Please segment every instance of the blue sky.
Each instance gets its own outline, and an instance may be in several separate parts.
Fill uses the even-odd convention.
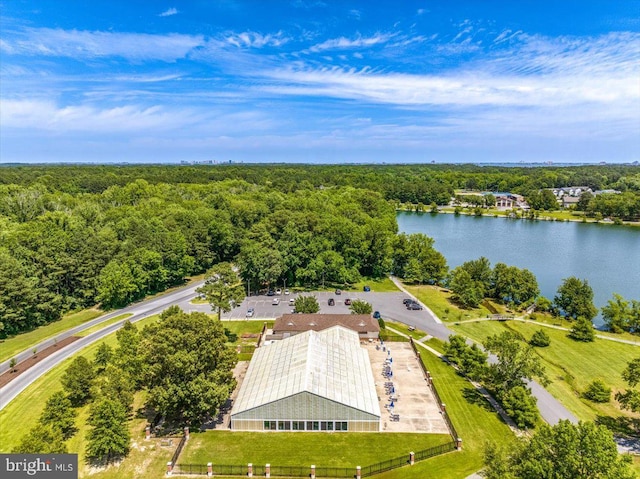
[[[264,0],[260,1],[129,1],[0,0],[0,162],[174,162],[192,160],[263,162],[626,162],[640,159],[640,1],[513,1],[479,0],[397,1]]]

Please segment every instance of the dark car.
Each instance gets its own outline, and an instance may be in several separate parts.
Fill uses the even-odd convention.
[[[368,285],[364,285],[363,287],[363,291],[365,292],[369,292],[371,291],[369,286]]]
[[[328,301],[328,305],[330,306],[334,306],[335,304],[335,300],[333,298],[329,298]]]
[[[352,304],[352,300],[350,298],[346,298],[344,301],[344,304],[348,306]]]
[[[373,318],[376,319],[380,319],[381,317],[381,315],[379,311],[375,311],[373,314]]]
[[[414,301],[408,305],[407,304],[407,309],[412,310],[422,310],[423,308],[420,304]]]
[[[268,290],[267,295],[268,296],[274,296],[275,294],[276,293],[272,290]]]
[[[410,298],[405,298],[404,300],[403,298],[403,303],[406,307],[407,306],[411,303],[415,301],[414,300]]]
[[[336,295],[341,295],[341,291],[340,289],[336,289],[335,292]]]

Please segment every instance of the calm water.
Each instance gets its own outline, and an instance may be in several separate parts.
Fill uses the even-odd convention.
[[[536,275],[542,295],[552,299],[564,278],[571,276],[587,279],[594,291],[594,303],[599,307],[605,305],[615,291],[627,299],[640,300],[640,229],[632,227],[561,222],[512,220],[500,218],[442,214],[435,215],[400,212],[397,217],[400,232],[411,233],[423,233],[434,238],[436,249],[444,254],[451,268],[481,256],[487,257],[493,265],[498,262],[529,269]],[[595,321],[599,325],[602,319],[598,317]]]

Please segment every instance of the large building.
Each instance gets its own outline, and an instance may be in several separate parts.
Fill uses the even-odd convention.
[[[231,411],[231,430],[309,431],[379,431],[381,414],[368,352],[360,346],[360,340],[356,332],[340,326],[335,326],[318,332],[310,330],[258,348],[254,354]]]
[[[336,326],[340,326],[357,332],[361,339],[377,339],[379,335],[380,329],[378,321],[370,315],[362,314],[286,314],[276,319],[273,329],[273,332],[268,339],[283,339],[309,330],[320,331]]]

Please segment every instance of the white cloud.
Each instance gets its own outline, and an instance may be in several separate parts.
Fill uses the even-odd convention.
[[[158,16],[163,17],[172,16],[177,14],[178,13],[179,13],[177,9],[175,8],[170,8],[165,11],[159,14]]]
[[[53,56],[89,59],[98,57],[117,56],[136,61],[147,60],[158,60],[171,62],[184,57],[195,48],[204,45],[205,41],[202,35],[167,34],[163,35],[136,33],[124,33],[97,31],[50,29],[51,28],[28,28],[19,37],[3,41],[1,46],[2,50],[9,54]]]
[[[315,45],[308,49],[311,52],[318,52],[328,50],[343,49],[352,49],[365,48],[386,43],[394,36],[391,34],[378,33],[369,37],[364,37],[359,34],[354,38],[341,37],[327,40],[321,43]]]
[[[282,31],[280,31],[274,34],[268,34],[264,35],[260,33],[249,31],[245,32],[239,33],[232,33],[226,36],[226,42],[237,47],[261,48],[265,46],[279,47],[287,43],[290,39],[284,35]]]

